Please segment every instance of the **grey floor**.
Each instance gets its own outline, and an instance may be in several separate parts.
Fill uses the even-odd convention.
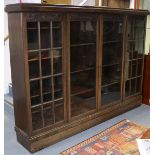
[[[87,130],[73,136],[57,143],[42,150],[36,153],[33,154],[36,155],[58,155],[61,151],[65,150],[70,147],[100,132],[109,127],[122,120],[126,118],[130,120],[134,121],[138,123],[149,127],[150,123],[150,107],[146,105],[141,105],[141,106],[123,114],[116,117],[100,124]],[[11,106],[6,103],[4,107],[5,119],[4,128],[5,126],[4,142],[5,148],[4,146],[5,155],[29,155],[32,153],[30,153],[16,141],[16,137],[14,129],[14,119],[13,110]]]

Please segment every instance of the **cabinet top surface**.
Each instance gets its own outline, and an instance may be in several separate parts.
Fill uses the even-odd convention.
[[[117,8],[101,7],[87,6],[83,6],[65,5],[55,5],[43,4],[27,3],[23,3],[21,4],[12,4],[8,5],[5,7],[5,11],[9,13],[18,12],[80,12],[97,13],[120,13],[135,14],[148,15],[149,13],[149,11],[148,10],[144,10],[128,9]]]

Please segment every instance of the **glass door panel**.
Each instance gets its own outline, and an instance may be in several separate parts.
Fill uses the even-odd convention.
[[[62,21],[47,21],[33,22],[33,21],[27,23],[28,48],[28,59],[29,67],[30,89],[31,104],[32,112],[32,124],[33,130],[37,130],[64,120],[64,104],[63,81],[64,77],[63,68],[62,55],[63,57],[62,42]]]
[[[121,75],[122,61],[122,57],[123,37],[123,18],[121,18],[116,16],[112,16],[110,17],[106,16],[104,17],[103,26],[103,43],[102,62],[102,74],[101,93],[101,104],[104,105],[111,103],[115,101],[120,100],[121,96]]]
[[[145,29],[145,18],[143,17],[133,17],[128,19],[128,25],[127,23],[128,29],[127,27],[128,40],[126,58],[126,72],[130,72],[131,73],[129,77],[129,74],[126,74],[125,81],[126,79],[125,92],[125,97],[130,97],[128,96],[134,95],[138,93],[141,93],[142,78],[143,72],[142,73],[143,63],[144,47]]]
[[[96,108],[96,30],[97,32],[96,27],[97,22],[93,20],[89,19],[85,19],[77,21],[79,20],[71,21],[70,24],[70,63],[71,69],[70,67],[71,73],[70,71],[71,83],[71,116],[73,117],[89,111]]]

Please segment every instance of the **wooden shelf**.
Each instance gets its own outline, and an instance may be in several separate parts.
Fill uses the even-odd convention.
[[[106,41],[102,43],[104,44],[109,44],[116,43],[120,43],[121,41],[114,40],[112,41]]]
[[[101,67],[109,67],[117,65],[120,65],[120,63],[113,63],[111,64],[104,65]]]
[[[95,68],[93,67],[87,67],[89,68],[81,69],[80,69],[76,71],[72,71],[71,74],[74,74],[87,71],[95,70]]]
[[[74,47],[83,46],[96,45],[96,43],[80,43],[78,44],[72,44],[69,46]]]
[[[85,90],[75,93],[71,94],[71,97],[83,94],[94,91],[94,89],[92,88],[90,89]]]
[[[105,82],[108,84],[104,84],[100,87],[103,87],[101,88],[109,86],[111,85],[120,83],[120,81],[115,81],[113,82]]]

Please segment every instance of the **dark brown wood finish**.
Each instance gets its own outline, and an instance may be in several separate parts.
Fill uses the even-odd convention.
[[[109,13],[114,12],[118,14],[122,13],[131,14],[147,15],[149,14],[148,10],[144,10],[136,9],[138,10],[132,9],[123,9],[117,8],[99,7],[87,6],[83,6],[65,5],[55,5],[37,4],[33,3],[31,4],[23,3],[21,4],[14,4],[6,6],[5,11],[8,12],[84,12],[93,13],[91,12],[100,13]]]
[[[98,34],[99,32],[98,37],[98,41],[97,39],[98,44],[97,53],[98,54],[97,59],[98,57],[97,64],[97,69],[98,67],[97,74],[98,78],[97,78],[98,80],[96,86],[97,84],[96,94],[97,92],[97,110],[98,112],[101,108],[101,85],[102,69],[102,52],[103,48],[102,50],[103,36],[103,15],[100,15],[99,17],[98,30]]]
[[[66,33],[65,33],[67,38],[66,47],[67,52],[65,53],[67,53],[66,56],[67,56],[66,58],[67,62],[66,60],[67,64],[67,73],[66,77],[67,81],[67,87],[66,85],[67,91],[67,104],[68,102],[67,106],[67,110],[68,114],[67,112],[68,118],[68,123],[71,119],[71,100],[70,96],[71,92],[70,88],[71,90],[70,81],[70,14],[67,14],[66,17]]]
[[[24,27],[25,29],[23,13],[15,13],[13,14],[9,14],[8,16],[9,34],[10,38],[9,45],[11,49],[10,55],[11,71],[12,80],[13,86],[13,95],[14,109],[15,121],[15,125],[26,133],[30,135],[31,135],[31,127],[32,129],[31,120],[31,116],[30,103],[28,99],[29,94],[27,90],[28,89],[27,78],[27,65],[25,59],[26,59],[25,46],[26,42],[24,42]]]
[[[143,103],[149,105],[150,105],[150,53],[149,55],[145,55],[144,64],[144,73],[143,88]]]
[[[127,66],[127,51],[128,41],[127,26],[128,21],[131,16],[136,19],[140,17],[146,17],[149,12],[146,10],[137,10],[95,7],[87,7],[55,5],[27,4],[12,4],[14,5],[9,5],[4,9],[8,12],[9,24],[10,46],[11,67],[13,87],[14,106],[15,116],[15,129],[17,134],[17,138],[20,143],[31,152],[34,152],[74,134],[87,129],[95,125],[131,109],[141,104],[142,100],[141,92],[138,92],[125,97],[125,88],[126,76],[129,69]],[[123,18],[123,41],[120,43],[123,44],[122,56],[120,70],[121,68],[121,79],[120,83],[121,87],[121,96],[120,100],[115,100],[107,104],[101,106],[102,75],[105,75],[102,71],[102,55],[105,51],[105,41],[103,37],[105,26],[103,21],[108,16],[114,17],[114,14]],[[93,88],[91,84],[78,87],[79,91],[75,90],[71,95],[71,48],[75,48],[75,52],[80,50],[82,48],[86,49],[92,50],[95,45],[96,62],[95,63],[96,74],[95,85],[95,97],[92,96]],[[77,42],[78,38],[75,42],[71,43],[71,21],[75,21],[82,22],[80,33],[89,40],[81,42]],[[76,100],[81,99],[85,101],[90,100],[94,103],[93,97],[95,98],[96,108],[90,108],[92,103],[90,102],[83,107],[79,103],[74,110],[75,113],[83,109],[85,113],[81,113],[73,117],[71,114],[71,97],[76,96]],[[72,74],[93,72],[94,67],[91,63],[84,68],[79,68],[72,71]],[[33,67],[38,63],[38,76],[31,77],[31,72],[30,63],[32,63]],[[59,71],[58,61],[62,56],[62,71],[55,74],[55,67]],[[46,60],[46,64],[50,59],[50,64],[43,71],[42,64],[42,60]],[[56,99],[55,98],[57,92],[61,91],[61,85],[62,85],[63,96]],[[135,78],[138,86],[138,79],[142,79],[142,75],[136,75],[136,77],[131,77],[130,81]],[[50,40],[46,35],[44,42],[42,42],[42,34],[47,34],[47,29],[49,32]],[[95,23],[96,25],[96,32],[95,42],[90,40],[94,34]],[[31,37],[29,37],[27,23],[33,26],[28,29],[32,30]],[[106,83],[103,87],[107,87],[117,82],[113,81],[112,83]],[[114,40],[110,40],[107,44],[114,43],[119,43]],[[48,80],[49,78],[51,82],[51,86],[49,82],[44,84],[43,80]],[[36,102],[32,105],[32,98],[37,98]],[[62,42],[58,36],[61,30]],[[43,75],[44,71],[46,71],[51,74]],[[34,121],[40,125],[34,127]],[[50,85],[50,90],[46,90],[44,86],[49,87]],[[34,43],[30,45],[35,48],[29,49],[30,43]],[[34,92],[35,87],[35,94],[31,94],[32,88]],[[62,26],[60,31],[59,27],[59,22]],[[43,33],[41,31],[41,24],[45,25],[42,27]],[[78,31],[73,36],[78,36]],[[54,58],[58,59],[54,64]],[[41,47],[44,45],[48,46],[45,48]],[[47,51],[51,51],[49,56]],[[46,55],[42,56],[43,51]],[[53,29],[53,23],[54,22],[55,26]],[[138,65],[138,57],[136,60]],[[35,71],[37,75],[37,67]],[[60,81],[59,77],[63,77]],[[35,86],[31,84],[35,82]],[[61,96],[61,92],[57,94]],[[34,26],[37,22],[37,27]],[[62,50],[62,55],[59,54]],[[32,57],[30,60],[30,53]],[[43,100],[48,99],[48,101]]]
[[[126,56],[127,48],[127,24],[128,26],[127,20],[127,16],[125,16],[124,23],[124,28],[123,41],[124,39],[123,48],[123,57],[122,55],[124,62],[122,66],[122,77],[123,77],[122,81],[123,79],[122,84],[122,89],[121,87],[122,91],[122,100],[126,99],[125,98],[125,89],[126,75],[127,71],[125,71],[129,68],[126,67],[127,60]]]

